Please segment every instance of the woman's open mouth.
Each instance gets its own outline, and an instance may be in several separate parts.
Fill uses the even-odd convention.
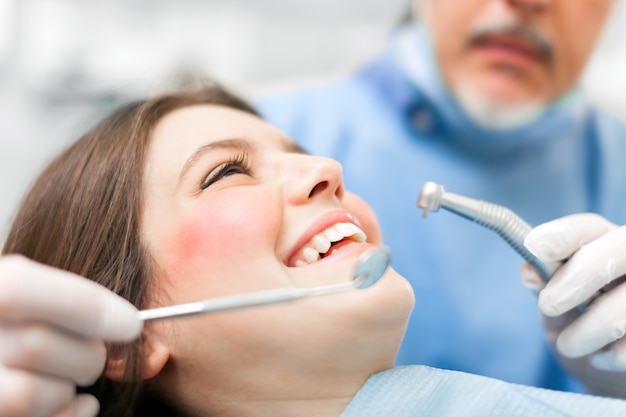
[[[318,233],[307,243],[300,248],[288,261],[288,266],[300,267],[309,265],[333,254],[345,247],[358,243],[362,243],[366,241],[366,235],[359,227],[352,223],[342,222],[333,225]]]

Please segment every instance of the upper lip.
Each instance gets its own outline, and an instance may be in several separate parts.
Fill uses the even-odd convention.
[[[338,223],[351,223],[361,228],[361,226],[356,218],[350,213],[344,210],[334,210],[323,215],[310,225],[291,248],[283,261],[288,266],[290,259],[318,234]]]

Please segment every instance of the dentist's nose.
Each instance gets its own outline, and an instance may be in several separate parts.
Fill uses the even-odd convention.
[[[539,14],[543,12],[550,4],[552,0],[506,0],[509,6],[517,10],[524,15],[529,16]]]
[[[307,155],[303,155],[295,160],[291,166],[291,171],[288,176],[289,179],[285,189],[289,202],[293,204],[304,204],[315,198],[332,197],[342,201],[344,193],[342,170],[341,165],[336,161],[330,158]]]

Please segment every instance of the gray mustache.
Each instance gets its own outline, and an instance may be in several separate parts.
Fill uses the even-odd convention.
[[[528,43],[540,59],[542,61],[549,65],[554,61],[554,49],[548,37],[533,25],[525,23],[504,23],[500,24],[480,27],[475,28],[470,35],[468,46],[470,47],[482,44],[492,37],[501,36],[505,36],[520,39]]]

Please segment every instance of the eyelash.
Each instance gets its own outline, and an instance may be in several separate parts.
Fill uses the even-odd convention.
[[[251,175],[251,168],[249,164],[247,153],[239,153],[226,162],[222,164],[210,172],[210,173],[201,185],[201,189],[203,190],[225,177],[234,174],[238,174]]]

